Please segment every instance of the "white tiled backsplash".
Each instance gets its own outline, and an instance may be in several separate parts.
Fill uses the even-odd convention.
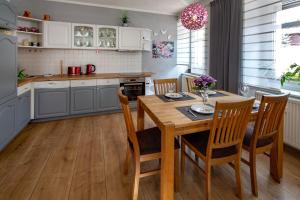
[[[82,50],[69,50],[47,49],[36,50],[24,49],[19,49],[18,54],[18,67],[25,69],[27,74],[32,75],[55,74],[60,74],[60,61],[63,60],[64,72],[66,75],[67,71],[67,66],[79,66],[84,67],[88,64],[94,64],[97,68],[95,73],[115,73],[138,72],[142,71],[142,52],[124,52],[110,51]]]

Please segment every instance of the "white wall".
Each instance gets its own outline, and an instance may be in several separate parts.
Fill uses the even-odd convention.
[[[97,66],[97,73],[113,73],[136,72],[142,72],[142,52],[126,52],[108,51],[84,50],[69,50],[49,49],[37,50],[23,49],[19,49],[18,56],[18,68],[24,68],[27,74],[33,75],[54,74],[60,74],[60,60],[63,60],[64,66],[64,73],[67,73],[67,66],[80,66],[85,67],[86,64],[93,64]]]

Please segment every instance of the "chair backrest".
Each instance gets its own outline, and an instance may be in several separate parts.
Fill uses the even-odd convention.
[[[188,92],[192,92],[195,90],[193,89],[195,86],[194,80],[197,78],[193,77],[186,77],[186,80]]]
[[[134,152],[139,153],[139,149],[138,142],[132,116],[131,113],[131,111],[129,105],[128,97],[123,94],[123,92],[124,88],[120,88],[118,92],[118,95],[119,99],[122,109],[126,126],[127,132],[127,137],[129,140],[134,149]]]
[[[156,95],[162,95],[167,93],[171,91],[172,89],[174,92],[178,92],[178,83],[177,79],[160,79],[158,80],[154,80],[154,84],[155,92]]]
[[[290,94],[284,94],[286,95],[266,96],[262,96],[260,107],[258,112],[258,116],[255,125],[254,129],[254,133],[252,136],[250,145],[254,145],[254,147],[256,147],[257,141],[269,138],[273,138],[277,136],[279,132],[280,126],[283,119],[286,106],[288,101],[289,95]]]
[[[216,102],[215,111],[213,121],[211,127],[210,136],[207,151],[207,155],[211,156],[212,151],[213,149],[224,148],[232,146],[237,146],[238,144],[241,150],[243,140],[251,112],[253,107],[254,99],[248,99],[246,100],[237,102],[225,103]]]

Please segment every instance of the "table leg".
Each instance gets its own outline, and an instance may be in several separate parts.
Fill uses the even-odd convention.
[[[169,123],[163,125],[161,129],[161,152],[162,156],[161,171],[161,182],[160,199],[163,200],[173,200],[174,192],[174,125]]]
[[[138,98],[137,103],[137,130],[139,131],[144,130],[144,121],[145,121],[144,117],[145,113],[144,115],[144,110],[141,104],[141,102]]]
[[[278,138],[275,145],[272,150],[271,154],[270,167],[270,171],[271,175],[275,181],[280,182],[281,179],[283,175],[283,155],[284,151],[283,138],[284,131],[283,120],[282,122],[279,131]]]

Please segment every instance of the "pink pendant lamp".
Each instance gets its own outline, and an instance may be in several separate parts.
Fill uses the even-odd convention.
[[[202,4],[198,3],[193,3],[186,7],[182,12],[180,16],[181,21],[183,26],[188,29],[191,30],[196,30],[200,29],[206,25],[208,21],[208,13],[206,9]]]

